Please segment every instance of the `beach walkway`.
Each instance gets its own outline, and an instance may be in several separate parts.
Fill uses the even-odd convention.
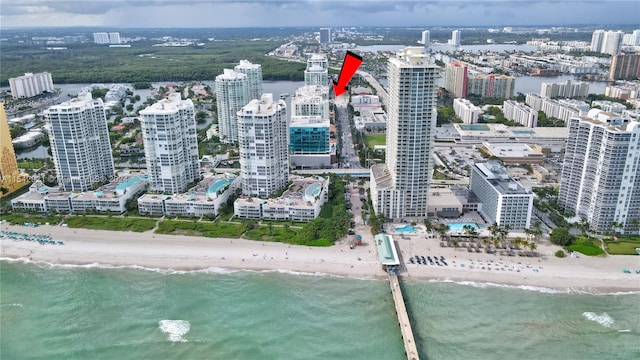
[[[417,349],[408,315],[397,275],[390,272],[388,275],[399,323],[404,344],[406,356],[410,360],[418,360],[419,358]]]

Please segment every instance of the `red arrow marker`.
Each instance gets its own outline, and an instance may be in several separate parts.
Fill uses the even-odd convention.
[[[362,57],[350,51],[347,51],[340,73],[337,83],[334,79],[333,85],[334,91],[336,97],[346,92],[348,89],[347,85],[363,61]]]

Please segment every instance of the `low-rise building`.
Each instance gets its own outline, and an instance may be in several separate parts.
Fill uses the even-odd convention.
[[[226,203],[230,196],[233,195],[240,186],[240,178],[228,174],[211,176],[207,176],[194,187],[190,189],[185,193],[175,194],[170,195],[166,194],[148,193],[138,198],[138,208],[141,215],[201,216],[216,216],[218,213],[222,204]]]
[[[603,100],[596,100],[591,103],[592,108],[593,107],[598,107],[604,111],[609,112],[618,113],[622,113],[623,111],[627,109],[627,107],[623,104],[616,102],[609,101]]]
[[[147,183],[145,177],[138,175],[121,176],[94,191],[74,192],[64,191],[56,187],[48,187],[38,180],[31,185],[28,192],[11,201],[13,210],[47,212],[70,213],[95,212],[110,213],[122,213],[126,211],[126,202],[139,194],[144,190]]]
[[[285,220],[309,222],[319,216],[322,206],[328,199],[328,195],[329,179],[320,177],[311,177],[307,178],[296,178],[292,180],[292,184],[289,188],[281,197],[273,199],[265,199],[243,196],[237,199],[234,203],[234,210],[235,216],[242,218],[247,218],[271,220]]]
[[[431,188],[428,192],[428,196],[429,200],[428,205],[427,215],[432,218],[437,216],[440,217],[456,218],[463,214],[463,203],[450,188]]]
[[[490,156],[495,156],[508,165],[527,164],[542,164],[544,160],[544,154],[540,151],[534,149],[527,144],[511,143],[494,143],[484,142],[481,149]]]

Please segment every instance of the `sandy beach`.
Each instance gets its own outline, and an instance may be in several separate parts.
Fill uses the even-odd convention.
[[[218,268],[264,271],[283,271],[332,275],[360,278],[384,278],[385,274],[379,265],[372,235],[362,230],[364,245],[351,250],[346,239],[331,247],[319,248],[258,241],[155,234],[151,232],[140,233],[74,229],[58,226],[42,226],[38,227],[12,226],[2,223],[2,230],[14,231],[30,234],[50,235],[53,240],[64,241],[64,245],[44,245],[31,241],[15,241],[7,238],[0,240],[2,257],[59,264],[96,264],[118,266],[140,266],[153,269],[190,270]],[[504,257],[483,253],[467,253],[465,249],[440,248],[436,239],[425,239],[418,236],[395,236],[399,251],[406,265],[401,274],[404,280],[423,281],[431,280],[498,284],[525,287],[535,287],[591,293],[640,291],[640,275],[633,271],[640,268],[640,256],[578,257],[557,258],[552,255],[558,248],[550,245],[539,245],[538,251],[545,256],[538,258]],[[409,257],[414,255],[446,257],[449,266],[406,264]],[[631,269],[631,274],[623,273],[622,268]]]

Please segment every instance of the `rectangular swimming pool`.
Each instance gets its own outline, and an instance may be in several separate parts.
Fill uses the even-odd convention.
[[[464,232],[464,226],[467,225],[474,227],[476,231],[478,231],[482,228],[475,223],[450,223],[446,224],[449,226],[450,231],[460,232]]]

